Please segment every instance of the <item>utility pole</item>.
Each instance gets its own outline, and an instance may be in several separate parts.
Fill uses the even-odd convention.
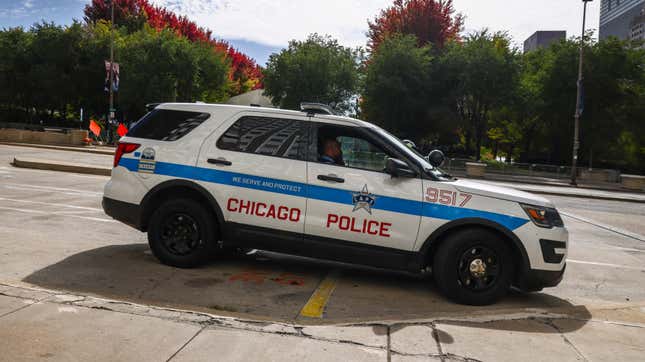
[[[110,52],[110,57],[109,80],[109,100],[108,125],[108,131],[111,132],[111,124],[113,120],[114,112],[114,93],[113,86],[114,76],[113,72],[114,60],[114,0],[110,0],[111,6],[111,25],[110,30],[111,32]]]
[[[576,179],[577,177],[577,165],[579,145],[579,121],[581,113],[581,109],[583,78],[583,67],[584,43],[586,20],[586,15],[587,3],[594,0],[582,0],[584,4],[583,11],[582,33],[581,35],[580,46],[579,65],[577,85],[577,94],[575,116],[573,147],[572,162],[571,179],[570,184],[576,187],[577,183]]]

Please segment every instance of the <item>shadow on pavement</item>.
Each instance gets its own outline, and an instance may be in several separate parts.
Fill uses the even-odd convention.
[[[102,247],[78,253],[29,275],[23,281],[40,287],[127,301],[264,320],[291,321],[306,324],[322,324],[344,322],[406,321],[435,318],[449,320],[458,316],[488,316],[524,313],[532,309],[546,310],[574,316],[582,324],[591,317],[585,307],[573,305],[567,301],[544,293],[523,294],[515,292],[496,305],[484,307],[476,307],[457,305],[443,298],[429,279],[408,274],[260,251],[252,255],[224,258],[203,267],[194,269],[179,269],[160,264],[151,254],[146,243]],[[340,274],[333,293],[326,306],[324,319],[299,318],[299,313],[321,281],[333,269],[340,269]]]

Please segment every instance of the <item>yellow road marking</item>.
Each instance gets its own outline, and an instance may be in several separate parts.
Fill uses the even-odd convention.
[[[300,312],[300,316],[315,318],[322,318],[324,309],[331,295],[335,288],[338,278],[338,271],[333,271],[328,274],[311,296]]]

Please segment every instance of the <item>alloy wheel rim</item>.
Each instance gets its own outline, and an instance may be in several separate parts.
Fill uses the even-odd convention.
[[[162,229],[161,238],[163,245],[168,252],[175,255],[182,256],[188,255],[192,253],[201,246],[202,242],[200,237],[199,226],[195,219],[189,215],[184,213],[174,213],[165,218]]]
[[[477,292],[483,292],[493,287],[497,282],[500,272],[501,267],[497,253],[493,250],[482,245],[476,245],[468,248],[461,256],[458,262],[457,268],[458,272],[458,284],[469,290]]]

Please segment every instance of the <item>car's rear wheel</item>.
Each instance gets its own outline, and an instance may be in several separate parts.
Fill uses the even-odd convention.
[[[435,282],[441,291],[449,298],[461,304],[476,305],[487,305],[495,302],[507,294],[510,287],[514,268],[511,251],[505,241],[495,233],[485,229],[474,228],[461,230],[450,235],[443,240],[439,249],[435,254],[432,269]]]
[[[204,264],[212,258],[217,251],[216,236],[216,224],[214,216],[202,204],[190,199],[171,199],[161,204],[152,214],[148,227],[148,241],[153,254],[163,263],[172,266],[186,268],[194,267]]]

